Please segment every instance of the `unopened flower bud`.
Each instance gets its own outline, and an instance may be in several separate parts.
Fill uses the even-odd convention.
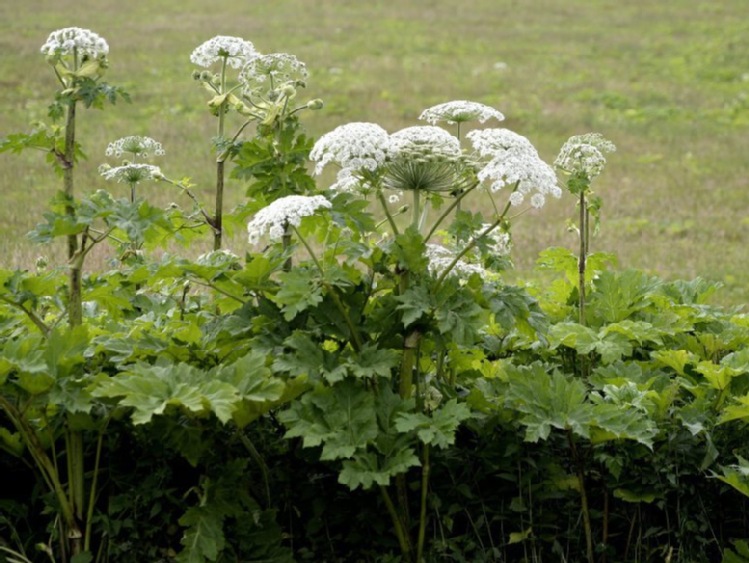
[[[296,89],[293,85],[289,84],[287,84],[283,86],[282,90],[281,90],[284,96],[288,98],[293,98],[296,94]]]
[[[47,258],[43,256],[39,256],[36,260],[35,264],[37,269],[41,270],[46,268],[48,264]]]
[[[309,101],[307,104],[307,108],[311,110],[319,110],[323,108],[323,100],[318,98],[319,99],[314,99]]]
[[[201,79],[201,72],[197,70],[194,70],[191,75],[193,80],[195,80],[197,81]]]

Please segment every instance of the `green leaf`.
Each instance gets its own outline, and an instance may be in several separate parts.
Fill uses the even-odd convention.
[[[233,385],[217,379],[210,373],[183,363],[173,365],[155,366],[139,364],[129,370],[112,377],[99,376],[91,390],[93,396],[98,397],[117,398],[120,405],[134,408],[132,419],[134,424],[143,424],[149,422],[153,416],[164,414],[170,406],[200,415],[213,412],[222,423],[229,422],[240,398],[238,391]]]
[[[319,385],[312,391],[304,395],[301,400],[292,404],[291,408],[279,414],[279,418],[287,427],[286,438],[302,437],[304,447],[323,446],[321,459],[327,460],[351,458],[357,450],[365,448],[367,444],[374,440],[378,432],[374,398],[370,392],[358,384],[356,380],[347,379],[331,387]]]
[[[732,403],[724,408],[718,421],[718,424],[723,424],[735,420],[745,420],[749,419],[749,393],[740,397],[736,397]]]
[[[413,226],[409,226],[406,230],[395,237],[395,242],[392,247],[392,252],[397,261],[399,267],[410,272],[422,272],[426,270],[428,263],[425,241],[417,229]]]
[[[726,548],[723,553],[722,563],[749,563],[749,543],[745,540],[733,540],[732,542],[736,551]]]
[[[509,539],[508,541],[508,545],[519,543],[521,543],[528,539],[532,534],[532,527],[528,527],[527,529],[521,532],[514,532],[510,533]]]
[[[599,340],[595,331],[578,323],[570,322],[562,322],[551,326],[549,332],[549,342],[552,349],[557,347],[563,345],[576,350],[579,354],[587,354],[594,351]]]
[[[723,468],[723,474],[712,474],[717,478],[731,486],[745,496],[749,498],[749,460],[737,455],[738,464],[728,466]]]
[[[408,288],[403,294],[394,297],[399,304],[396,309],[403,312],[402,318],[403,326],[407,328],[423,317],[428,315],[433,306],[432,297],[427,287],[423,285],[416,285]]]
[[[175,560],[180,563],[203,563],[207,561],[216,561],[225,546],[225,538],[223,532],[223,514],[210,507],[198,506],[189,509],[179,520],[179,524],[187,528],[180,542],[184,547]]]
[[[420,461],[412,448],[408,447],[403,448],[384,457],[375,454],[371,452],[364,452],[356,454],[353,459],[344,461],[342,470],[339,475],[338,482],[354,490],[361,486],[365,491],[375,484],[386,487],[392,477],[405,473],[409,469],[420,465]]]
[[[656,492],[643,490],[634,491],[636,490],[621,488],[614,489],[614,497],[630,503],[644,503],[649,504],[661,497]]]
[[[323,301],[322,286],[316,281],[314,272],[300,268],[295,268],[290,271],[279,274],[280,289],[271,299],[281,307],[285,320],[291,321],[300,313],[319,304]]]
[[[731,380],[743,372],[731,368],[725,365],[718,365],[708,361],[700,361],[694,370],[703,375],[710,385],[712,387],[720,391],[726,389],[730,384]]]
[[[396,418],[395,427],[397,431],[405,433],[415,431],[420,440],[425,444],[434,445],[443,449],[454,443],[456,431],[460,423],[471,417],[471,411],[464,403],[457,403],[457,399],[452,399],[429,415],[422,413],[402,413]]]
[[[379,349],[373,344],[366,343],[352,361],[350,368],[351,374],[356,377],[367,378],[381,377],[390,378],[392,374],[392,370],[399,365],[401,358],[401,353],[395,350],[389,349]]]
[[[585,438],[589,438],[590,424],[593,416],[592,405],[586,402],[586,387],[581,381],[567,378],[556,370],[548,374],[540,363],[529,366],[508,369],[508,402],[511,407],[523,414],[520,421],[526,428],[525,440],[532,442],[547,439],[552,428],[571,431]]]
[[[685,369],[686,365],[696,363],[697,357],[693,354],[685,350],[657,350],[651,352],[651,357],[656,361],[658,365],[669,367],[675,371],[679,375],[685,375]]]

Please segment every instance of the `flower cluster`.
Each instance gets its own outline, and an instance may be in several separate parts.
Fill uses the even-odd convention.
[[[106,164],[99,167],[100,174],[107,180],[113,180],[119,183],[126,183],[132,186],[143,181],[150,180],[160,180],[165,177],[161,171],[160,167],[148,164],[138,163],[126,163],[120,166],[112,167]]]
[[[466,161],[458,139],[443,129],[433,126],[415,126],[406,128],[391,135],[389,147],[390,159],[383,181],[384,186],[393,190],[405,190],[439,192],[459,191],[470,181],[471,174],[467,173]]]
[[[259,55],[249,60],[240,73],[239,80],[245,84],[245,93],[251,95],[260,93],[277,88],[285,84],[298,85],[304,83],[309,75],[305,64],[292,55],[284,53],[274,53],[265,55]]]
[[[488,182],[490,191],[496,192],[506,186],[515,186],[509,200],[513,207],[522,204],[529,193],[534,192],[530,198],[531,206],[538,208],[544,205],[546,194],[557,198],[562,195],[554,171],[549,165],[542,161],[533,145],[524,137],[506,129],[473,130],[467,135],[480,158],[489,159],[478,173],[478,179],[482,182]]]
[[[106,41],[97,34],[89,30],[76,27],[58,29],[50,34],[46,42],[41,46],[41,53],[49,57],[59,57],[67,55],[74,54],[81,58],[86,57],[94,59],[105,57],[109,52],[109,47]]]
[[[207,68],[220,61],[225,60],[230,67],[237,69],[243,67],[247,62],[258,55],[252,43],[239,37],[227,36],[216,36],[194,49],[190,57],[191,62],[197,65]]]
[[[390,142],[390,152],[394,158],[400,158],[420,162],[458,162],[462,156],[462,152],[459,140],[443,129],[433,126],[413,126],[401,130],[391,135]]]
[[[554,165],[563,172],[569,174],[582,174],[591,180],[601,173],[606,162],[603,152],[613,152],[617,149],[614,144],[596,132],[583,135],[570,137],[562,147]]]
[[[262,236],[267,232],[270,239],[276,241],[282,238],[288,225],[299,226],[303,217],[314,215],[319,208],[332,208],[331,202],[322,196],[307,196],[293,195],[277,199],[269,205],[258,212],[247,226],[249,243],[257,244]]]
[[[434,125],[440,122],[445,122],[449,124],[457,124],[470,121],[478,121],[483,124],[488,120],[492,118],[496,119],[500,121],[504,120],[504,115],[495,109],[480,103],[462,100],[457,100],[436,105],[425,110],[421,114],[419,119]]]
[[[152,155],[155,156],[163,156],[165,152],[160,143],[149,137],[141,136],[128,136],[119,139],[109,144],[105,152],[106,156],[120,157],[124,154],[130,154],[135,157],[148,158]]]
[[[431,273],[435,275],[441,275],[454,261],[457,255],[455,252],[448,248],[437,244],[428,243],[426,246],[426,256],[428,260],[428,268]],[[470,263],[460,258],[453,266],[448,275],[457,275],[467,277],[474,273],[483,276],[486,272],[482,266]]]
[[[383,165],[387,161],[390,138],[386,130],[376,124],[370,123],[354,122],[339,127],[319,138],[315,144],[310,154],[310,159],[316,162],[315,174],[319,175],[329,163],[337,164],[340,168],[337,180],[330,188],[335,190],[348,191],[353,190],[362,183],[366,183],[362,177],[362,173],[373,172]]]

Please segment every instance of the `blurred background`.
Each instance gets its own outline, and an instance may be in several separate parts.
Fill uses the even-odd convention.
[[[134,102],[78,113],[78,137],[88,158],[77,169],[77,194],[105,187],[125,198],[125,185],[106,185],[96,172],[108,143],[125,135],[148,135],[162,142],[167,154],[158,163],[170,178],[190,177],[203,200],[211,201],[215,169],[211,146],[216,120],[207,112],[207,95],[192,79],[191,50],[214,35],[235,35],[251,41],[262,53],[287,52],[306,62],[311,76],[299,100],[323,98],[325,108],[301,116],[307,132],[315,137],[349,121],[377,122],[391,132],[416,124],[423,108],[459,98],[481,102],[503,111],[507,119],[499,124],[529,138],[549,164],[568,136],[598,131],[618,146],[593,188],[603,199],[602,224],[591,250],[615,252],[622,268],[640,268],[671,278],[702,277],[725,284],[716,301],[737,306],[749,300],[749,265],[746,248],[749,229],[749,8],[745,0],[628,0],[462,0],[371,0],[177,1],[51,0],[1,1],[0,10],[0,137],[28,129],[31,122],[44,119],[58,82],[38,51],[52,30],[72,26],[90,28],[110,43],[108,83],[125,87]],[[54,248],[38,247],[25,240],[60,184],[41,153],[0,154],[0,267],[32,267],[37,256],[55,254]],[[575,199],[568,195],[518,219],[513,229],[518,276],[529,275],[539,251],[549,246],[575,246],[565,222],[575,214]],[[157,183],[138,190],[155,204],[190,203],[172,187]],[[229,206],[242,200],[244,187],[234,179],[228,183]],[[244,232],[236,232],[228,245],[241,256],[246,248]]]

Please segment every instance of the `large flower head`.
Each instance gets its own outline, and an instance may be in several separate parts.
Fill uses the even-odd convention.
[[[99,169],[100,174],[107,180],[128,184],[132,186],[143,181],[152,180],[162,180],[164,176],[159,167],[154,165],[139,163],[126,163],[121,166],[113,167],[106,165],[102,165]]]
[[[458,124],[470,121],[478,121],[483,124],[488,120],[492,118],[496,119],[500,121],[504,120],[504,115],[495,109],[480,103],[462,100],[457,100],[436,105],[424,110],[418,118],[435,126],[439,122],[445,122],[449,124]]]
[[[307,66],[293,55],[284,53],[274,53],[263,55],[259,55],[249,60],[240,73],[239,80],[244,83],[244,92],[250,96],[259,95],[266,97],[268,93],[285,85],[297,86],[305,84],[308,75]]]
[[[165,152],[161,144],[150,137],[142,136],[128,136],[119,139],[109,144],[105,153],[108,156],[120,157],[124,154],[132,155],[135,158],[149,158],[152,156],[163,156]]]
[[[249,242],[256,245],[266,232],[273,242],[282,239],[288,225],[296,227],[300,225],[302,217],[314,215],[319,208],[332,208],[331,202],[321,195],[311,196],[291,195],[276,200],[258,212],[247,226]]]
[[[468,168],[458,139],[443,129],[433,126],[413,126],[390,135],[389,153],[390,159],[384,181],[384,186],[395,190],[456,191],[461,189],[466,181]]]
[[[603,152],[613,152],[617,149],[614,144],[606,139],[601,134],[595,133],[575,136],[569,138],[562,147],[558,156],[554,163],[555,167],[567,174],[582,174],[591,180],[601,173],[606,162]]]
[[[75,55],[80,59],[86,58],[95,59],[105,58],[109,52],[109,47],[106,41],[97,34],[87,29],[75,27],[69,27],[57,30],[51,33],[41,48],[41,53],[48,57],[59,58],[68,55]]]
[[[197,65],[208,68],[217,62],[225,60],[228,65],[236,69],[242,68],[249,60],[258,55],[252,43],[239,37],[219,35],[212,38],[194,49],[190,57],[191,62]]]
[[[485,163],[478,173],[478,179],[489,184],[490,191],[497,192],[506,186],[513,186],[513,191],[510,196],[510,203],[515,206],[522,204],[530,193],[531,206],[538,208],[544,205],[546,195],[561,197],[561,190],[557,184],[557,178],[552,168],[542,160],[530,141],[524,137],[506,129],[487,129],[472,131],[467,135],[478,155]]]
[[[385,164],[388,155],[390,138],[385,129],[374,123],[355,122],[340,126],[319,138],[310,153],[310,159],[316,162],[315,174],[320,174],[327,165],[331,163],[338,165],[340,169],[336,183],[330,188],[345,191],[351,191],[357,187],[368,188],[367,178],[376,175],[376,171]]]

